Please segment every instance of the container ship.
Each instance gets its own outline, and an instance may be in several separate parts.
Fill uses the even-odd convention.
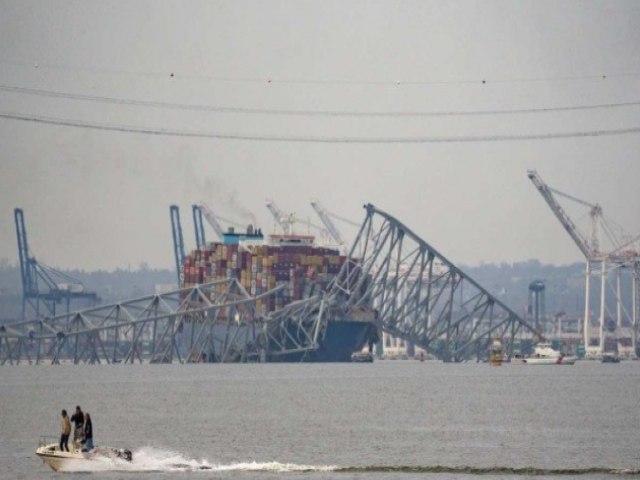
[[[251,296],[258,296],[279,286],[283,287],[270,296],[256,300],[256,308],[259,313],[266,315],[284,307],[290,303],[325,291],[341,269],[346,259],[338,250],[315,245],[315,237],[311,235],[287,234],[270,234],[266,240],[261,230],[249,226],[245,232],[240,233],[231,228],[224,234],[221,242],[210,243],[186,256],[181,277],[182,286],[186,287],[235,277]],[[348,318],[330,318],[318,349],[304,354],[296,353],[266,360],[274,361],[303,361],[338,362],[351,361],[352,354],[378,341],[378,336],[373,315],[361,312]]]

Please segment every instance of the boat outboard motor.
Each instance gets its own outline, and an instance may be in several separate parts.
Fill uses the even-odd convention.
[[[118,449],[116,452],[118,457],[123,459],[127,461],[132,461],[132,454],[130,450],[124,449]]]

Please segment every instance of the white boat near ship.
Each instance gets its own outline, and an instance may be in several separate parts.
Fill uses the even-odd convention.
[[[533,356],[522,359],[522,363],[529,365],[573,365],[577,359],[577,357],[571,356],[566,356],[551,347],[551,344],[547,343],[540,343],[535,347]]]

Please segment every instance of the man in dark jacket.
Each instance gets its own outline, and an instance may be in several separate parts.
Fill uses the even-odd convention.
[[[89,451],[94,448],[93,441],[92,423],[90,415],[88,411],[85,415],[84,432],[84,441],[83,439],[84,446],[83,451]]]
[[[70,420],[74,423],[74,443],[78,443],[78,442],[82,441],[83,437],[84,415],[80,407],[81,406],[76,406],[76,412],[72,415]]]

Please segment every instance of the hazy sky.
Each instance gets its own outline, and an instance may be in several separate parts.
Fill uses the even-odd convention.
[[[640,1],[191,1],[187,2],[35,1],[3,1],[0,8],[0,113],[160,131],[285,138],[281,141],[146,135],[0,119],[0,259],[18,261],[12,208],[24,208],[31,253],[49,265],[83,269],[173,265],[168,205],[179,204],[187,247],[194,247],[190,204],[204,200],[219,214],[245,222],[250,210],[266,232],[274,227],[264,203],[270,197],[283,209],[318,223],[308,201],[315,196],[331,211],[356,220],[363,219],[362,204],[370,202],[396,216],[457,264],[535,259],[556,263],[578,262],[582,256],[527,178],[526,169],[534,167],[549,184],[578,197],[602,204],[606,214],[632,234],[640,234],[640,105],[558,111],[559,107],[640,103]],[[507,137],[531,137],[635,128],[636,133],[551,139],[503,140]],[[486,111],[552,109],[547,112],[490,114]],[[189,105],[246,109],[255,111],[196,110]],[[356,140],[411,139],[415,142],[347,143]],[[586,228],[586,209],[575,208],[576,221]],[[299,138],[332,140],[323,143],[285,141]],[[467,142],[453,141],[473,136],[496,141]],[[55,92],[92,97],[83,99],[56,96]],[[298,115],[275,114],[283,109],[304,112]],[[94,97],[140,101],[115,103]],[[436,115],[405,115],[410,112],[449,113]],[[175,109],[149,102],[182,105]],[[347,115],[322,115],[318,112],[351,113]],[[347,237],[353,231],[338,222]],[[370,111],[388,115],[359,115]]]

